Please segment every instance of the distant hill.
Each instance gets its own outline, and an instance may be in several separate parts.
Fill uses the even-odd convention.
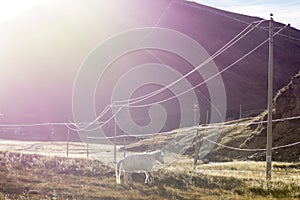
[[[0,111],[5,115],[0,117],[1,123],[16,123],[47,122],[51,121],[62,122],[68,121],[72,112],[72,89],[76,74],[81,64],[90,51],[97,45],[113,35],[134,28],[154,26],[169,28],[186,34],[197,41],[211,54],[215,52],[253,21],[261,20],[259,18],[228,12],[191,2],[179,0],[170,5],[171,0],[144,0],[104,1],[63,0],[61,1],[49,1],[36,7],[16,18],[0,25],[1,36],[0,41],[0,71],[1,75],[0,84]],[[243,116],[252,116],[266,109],[267,91],[267,75],[268,47],[265,45],[222,74],[226,90],[228,106],[227,118],[233,119],[239,117],[239,108],[242,104]],[[280,35],[274,38],[274,91],[277,91],[289,82],[290,78],[300,70],[300,42]],[[268,32],[258,27],[250,34],[214,60],[220,71],[254,48],[268,37]],[[121,63],[126,63],[126,68],[119,65],[111,66],[121,70],[114,75],[115,79],[107,80],[98,87],[95,106],[98,113],[110,102],[112,88],[120,76],[132,67],[144,62],[158,62],[155,58],[145,54],[138,54]],[[158,58],[184,75],[191,69],[182,67],[185,62],[163,52],[155,52]],[[281,34],[300,39],[300,31],[288,26]],[[166,130],[176,129],[178,116],[174,115],[172,120],[167,122]],[[210,106],[199,93],[200,106],[202,110],[209,110]],[[202,81],[198,76],[189,80],[194,85]],[[206,87],[200,87],[201,92],[209,97]],[[275,27],[283,27],[283,24],[275,23]],[[201,122],[205,122],[205,116],[201,116]],[[266,27],[268,23],[263,23],[260,27]]]
[[[267,120],[267,112],[264,112],[259,115],[254,117],[241,119],[227,122],[223,124],[215,124],[215,127],[219,125],[222,132],[217,142],[219,145],[214,145],[214,148],[206,155],[205,151],[206,145],[213,144],[202,139],[201,138],[201,143],[203,151],[200,151],[200,157],[205,154],[205,159],[212,161],[252,160],[263,161],[265,160],[265,151],[261,150],[266,148],[267,124],[263,122]],[[275,98],[275,102],[273,112],[273,120],[280,120],[273,123],[273,147],[277,147],[272,152],[272,158],[274,161],[295,162],[299,162],[300,148],[299,150],[300,141],[299,137],[300,133],[300,118],[300,73],[299,73],[293,77],[289,84],[282,88],[277,94]],[[160,148],[164,148],[167,144],[172,143],[175,147],[187,148],[185,154],[193,157],[195,150],[195,143],[194,141],[196,133],[195,129],[191,129],[190,131],[178,130],[169,134],[148,139],[128,146],[126,150],[133,151],[145,151]],[[203,127],[200,130],[200,138],[206,137],[210,138],[213,133],[214,128],[207,128]],[[175,135],[178,139],[183,136],[184,140],[174,139]]]
[[[288,146],[285,148],[281,148],[273,150],[273,156],[275,160],[280,161],[299,161],[300,157],[299,145],[300,127],[300,118],[296,118],[300,116],[300,72],[293,77],[289,83],[278,92],[275,98],[275,102],[273,112],[273,119],[282,119],[284,120],[273,123],[273,147],[287,145],[295,143],[297,145]],[[266,143],[266,125],[257,127],[259,134],[254,134],[247,142],[250,146],[261,147]],[[257,159],[263,159],[264,155],[260,154],[253,156]],[[266,113],[263,115],[263,119],[266,119],[267,117]],[[291,119],[294,117],[297,119]],[[292,118],[289,120],[287,119]]]

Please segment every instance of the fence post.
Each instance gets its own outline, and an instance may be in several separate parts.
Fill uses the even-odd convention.
[[[126,137],[124,137],[123,140],[123,157],[126,157]]]
[[[87,153],[87,159],[89,156],[89,137],[87,135],[87,142],[86,140],[87,145],[86,149]]]
[[[70,130],[68,127],[67,136],[67,159],[69,156],[69,142],[70,134]]]
[[[50,135],[51,139],[51,143],[55,142],[54,141],[54,133],[55,135],[53,124],[51,124],[50,129],[50,133],[51,137]]]
[[[116,124],[116,120],[115,119],[114,130],[114,163],[116,164],[117,163],[116,158],[116,138],[117,132],[116,128],[117,128]]]

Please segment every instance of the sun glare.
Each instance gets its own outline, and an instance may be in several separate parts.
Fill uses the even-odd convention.
[[[46,0],[25,0],[27,1],[21,0],[0,0],[0,23],[2,23],[6,21],[16,17],[24,12],[29,9],[39,4],[48,1]]]

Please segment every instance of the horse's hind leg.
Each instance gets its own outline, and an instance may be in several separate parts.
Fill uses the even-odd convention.
[[[145,184],[148,183],[149,185],[153,185],[154,183],[154,177],[152,173],[153,172],[148,172],[144,171],[145,175],[146,175]]]
[[[147,172],[145,170],[144,172],[146,177],[145,178],[145,179],[144,183],[146,183],[144,184],[149,183],[150,179],[149,181],[149,176]]]
[[[149,184],[152,185],[154,184],[154,177],[152,173],[153,172],[149,172]]]

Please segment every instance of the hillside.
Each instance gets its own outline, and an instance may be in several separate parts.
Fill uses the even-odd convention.
[[[212,150],[205,158],[211,161],[253,160],[260,161],[265,161],[265,151],[260,149],[266,149],[267,122],[266,121],[268,113],[264,112],[256,117],[247,118],[231,121],[221,124],[215,124],[215,126],[219,126],[222,131],[217,143],[222,145],[215,145]],[[279,90],[274,100],[273,119],[278,121],[273,122],[273,147],[281,147],[273,150],[272,158],[274,161],[289,162],[298,162],[299,160],[300,151],[299,147],[300,143],[299,139],[300,129],[299,125],[300,123],[300,73],[299,73],[293,77],[288,85]],[[127,147],[127,151],[146,151],[150,149],[163,148],[171,142],[174,146],[187,147],[185,154],[192,156],[194,155],[195,144],[194,141],[196,133],[195,129],[191,129],[188,131],[180,130],[180,129],[168,135],[159,136],[138,142]],[[214,128],[205,128],[205,126],[200,126],[200,138],[206,137],[210,139],[209,135],[213,135]],[[205,146],[206,146],[212,143],[202,139],[201,143],[203,151],[199,153],[200,159],[205,153]],[[185,139],[181,141],[173,138],[180,138],[183,134]],[[283,146],[296,143],[294,145],[283,147]],[[294,120],[293,117],[299,117]],[[238,149],[230,149],[231,147]]]
[[[273,119],[280,119],[291,118],[300,116],[300,72],[292,78],[289,84],[281,89],[277,94],[274,100]],[[298,117],[297,119],[280,121],[273,123],[273,132],[274,146],[280,146],[294,143],[299,142],[300,128],[299,126],[300,120]],[[282,161],[298,161],[300,153],[299,144],[290,147],[273,150],[273,156],[275,160]],[[266,140],[264,136],[266,135],[266,126],[262,126],[258,128],[260,129],[259,134],[255,136],[248,141],[250,146],[262,146]],[[262,117],[266,120],[266,114]],[[259,158],[263,157],[261,154]]]
[[[0,66],[2,78],[0,82],[0,110],[5,115],[0,118],[2,123],[61,122],[69,121],[72,110],[72,96],[73,86],[80,66],[86,57],[96,46],[112,36],[126,30],[143,27],[155,26],[172,29],[185,34],[195,40],[205,48],[209,54],[213,54],[242,30],[251,22],[259,20],[258,18],[227,12],[195,3],[179,0],[171,4],[172,0],[129,0],[121,1],[115,0],[109,1],[93,1],[88,2],[81,0],[74,1],[64,0],[62,1],[49,1],[0,26],[1,37],[0,42]],[[237,118],[239,114],[239,106],[243,105],[243,116],[255,115],[266,109],[268,47],[265,45],[222,74],[227,96],[227,118]],[[300,42],[280,35],[274,38],[274,66],[275,70],[274,91],[278,90],[288,83],[289,79],[300,69]],[[142,50],[113,64],[99,84],[95,93],[95,106],[97,113],[101,112],[107,104],[111,103],[112,90],[119,78],[128,71],[139,64],[159,61],[155,58]],[[255,47],[268,37],[268,31],[261,29],[268,24],[264,23],[250,34],[215,59],[217,67],[222,70]],[[161,62],[170,66],[184,75],[192,69],[184,59],[156,50],[154,52]],[[170,118],[163,129],[164,131],[178,128],[179,115],[174,105],[169,106]],[[49,128],[24,129],[23,134],[33,133],[32,138],[44,140],[48,138]],[[197,89],[202,93],[197,93],[202,111],[210,110],[210,105],[201,94],[209,96],[207,87],[204,85]],[[300,39],[300,31],[292,27],[287,27],[282,34]],[[189,81],[193,86],[203,81],[200,76],[190,76]],[[146,119],[140,124],[147,124],[148,113],[143,110],[134,117]],[[110,127],[105,127],[109,136],[112,132]],[[201,114],[201,123],[205,122],[205,116]],[[276,28],[284,25],[276,22]]]

